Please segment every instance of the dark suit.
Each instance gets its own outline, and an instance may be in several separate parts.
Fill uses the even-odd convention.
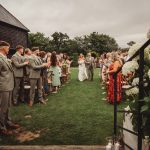
[[[8,61],[7,57],[6,57],[1,54],[0,55],[0,129],[4,129],[4,130],[6,129],[6,125],[11,124],[11,120],[9,116],[9,109],[11,105],[12,93],[12,91],[14,87],[14,74],[13,69],[10,62]]]

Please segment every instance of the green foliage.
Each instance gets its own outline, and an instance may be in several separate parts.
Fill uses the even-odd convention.
[[[56,32],[52,34],[51,37],[53,38],[52,41],[51,41],[54,48],[54,50],[59,52],[61,48],[62,49],[65,48],[66,44],[67,40],[68,42],[69,37],[66,33],[64,34],[60,32]]]
[[[131,41],[126,44],[130,46],[131,46],[135,44],[137,42]]]
[[[144,103],[143,104],[141,108],[142,118],[142,124],[143,136],[150,136],[150,116],[149,118],[150,113],[150,96],[148,97],[149,96],[145,97],[142,101],[141,99],[140,102]],[[133,114],[132,117],[132,122],[134,131],[137,131],[138,129],[138,116],[137,114]],[[138,110],[139,102],[139,100],[135,99],[137,100],[135,100],[132,102],[131,102],[130,106],[131,110],[137,111]],[[149,115],[147,115],[148,113]]]
[[[138,116],[137,114],[132,114],[132,118],[131,116],[133,126],[133,130],[137,132],[138,128],[137,126]],[[138,110],[138,100],[137,99],[133,101],[129,104],[131,110],[136,111]]]
[[[78,53],[73,53],[71,56],[72,61],[73,59],[72,66],[74,67],[78,66]]]
[[[54,50],[58,52],[63,52],[67,53],[71,55],[73,53],[82,53],[85,55],[89,50],[92,51],[99,53],[107,52],[110,51],[118,49],[118,45],[115,40],[115,39],[109,36],[110,35],[101,34],[94,32],[89,35],[85,35],[81,37],[75,37],[74,39],[70,39],[68,35],[66,33],[56,32],[52,34],[50,38],[45,36],[43,33],[38,32],[36,33],[30,33],[29,36],[29,41],[30,47],[37,46],[39,46],[41,50],[52,51]]]
[[[72,53],[77,53],[78,47],[78,45],[76,41],[74,40],[69,39],[69,40],[66,41],[64,46],[65,47],[61,48],[61,52],[64,52],[70,54],[68,55],[72,55]]]
[[[146,60],[148,61],[145,61],[145,63],[150,69],[150,60]]]
[[[44,37],[46,36],[42,33],[38,32],[36,33],[29,33],[29,42],[30,48],[35,47],[33,46],[38,46],[41,50],[45,50],[46,51],[50,49],[50,45],[49,38],[48,37]]]
[[[150,136],[150,117],[148,117],[148,113],[150,116],[150,95],[149,97],[145,97],[143,101],[144,103],[141,109],[141,113],[143,113],[143,119],[142,117],[143,121],[143,132],[145,136]]]
[[[98,57],[98,53],[94,51],[91,51],[91,53],[94,58]]]
[[[85,36],[85,40],[84,40],[89,50],[90,49],[92,50],[100,53],[107,52],[114,50],[117,50],[118,49],[118,45],[115,40],[115,39],[111,37],[109,35],[101,34],[97,33],[99,32],[95,32],[91,33],[89,36]]]

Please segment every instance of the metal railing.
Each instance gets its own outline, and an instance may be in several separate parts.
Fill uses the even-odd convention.
[[[137,136],[138,137],[137,146],[137,150],[142,150],[142,117],[141,108],[143,104],[144,103],[140,100],[144,99],[144,84],[143,80],[144,72],[144,50],[149,44],[150,46],[150,38],[133,56],[126,61],[126,62],[130,61],[139,55],[140,59],[139,57],[139,92],[138,109],[137,111],[133,111],[117,110],[117,77],[118,73],[122,70],[122,67],[117,70],[118,71],[114,73],[114,137],[117,137],[117,128],[119,128],[128,132]],[[138,125],[137,124],[138,129],[137,132],[132,131],[117,125],[117,113],[126,113],[124,112],[128,113],[127,112],[133,113],[138,115],[138,121],[137,119]],[[128,147],[131,150],[133,150],[133,148],[128,145],[125,142],[124,145]]]

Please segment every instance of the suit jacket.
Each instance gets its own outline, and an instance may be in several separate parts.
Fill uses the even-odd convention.
[[[95,65],[94,58],[95,57],[88,58],[90,57],[86,57],[85,61],[85,65],[87,69],[93,69]]]
[[[30,61],[30,69],[29,78],[36,79],[40,78],[41,72],[42,67],[43,69],[42,62],[42,61],[40,57],[33,55],[31,55],[30,59],[29,63]]]
[[[30,66],[28,65],[26,66],[25,67],[25,75],[28,76],[29,76],[30,72]],[[24,57],[25,61],[29,61],[30,63],[31,56],[25,55]]]
[[[26,62],[25,61],[24,57],[19,55],[17,52],[12,56],[11,61],[12,59],[12,64],[14,72],[15,77],[23,77],[24,75],[24,71],[23,70],[26,65],[22,63]]]
[[[8,91],[12,91],[14,87],[14,74],[13,69],[11,64],[8,60],[6,56],[5,58],[4,56],[0,54],[0,92]]]

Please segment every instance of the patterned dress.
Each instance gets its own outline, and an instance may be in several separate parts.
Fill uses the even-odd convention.
[[[120,61],[117,61],[113,63],[109,66],[109,71],[111,71],[111,73],[109,75],[109,81],[107,89],[107,98],[108,102],[113,104],[114,102],[114,82],[113,73],[117,71],[121,66],[119,62]],[[121,101],[122,93],[122,84],[121,86],[122,75],[120,71],[117,76],[117,102],[119,103]]]

